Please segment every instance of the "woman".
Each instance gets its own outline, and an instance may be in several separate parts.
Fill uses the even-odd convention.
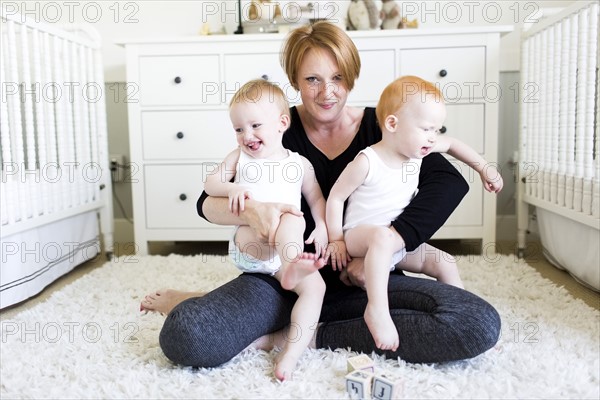
[[[368,298],[361,288],[364,284],[362,259],[355,259],[340,273],[327,266],[320,270],[327,287],[319,324],[312,332],[286,331],[296,295],[282,289],[275,279],[266,275],[245,274],[205,295],[172,291],[161,291],[146,297],[143,308],[169,313],[160,335],[160,344],[166,356],[176,363],[201,367],[214,367],[228,361],[249,346],[267,350],[299,335],[312,335],[311,346],[317,348],[347,348],[368,353],[375,351],[411,362],[431,363],[471,358],[491,348],[500,336],[500,317],[491,305],[469,292],[431,280],[407,277],[400,273],[391,273],[388,288],[390,312],[399,334],[400,344],[396,351],[378,351],[363,317]],[[282,50],[281,60],[290,82],[300,93],[303,104],[291,108],[292,123],[283,138],[284,146],[299,153],[311,161],[319,184],[325,197],[344,168],[360,150],[381,140],[374,109],[349,107],[345,102],[360,72],[360,60],[357,49],[344,31],[326,21],[291,31]],[[424,158],[419,178],[419,193],[392,225],[410,252],[429,239],[446,220],[469,189],[458,172],[439,154],[432,154]],[[213,224],[248,225],[271,242],[280,217],[284,213],[301,214],[291,206],[247,200],[244,212],[238,217],[229,212],[227,198],[208,198],[204,193],[198,201],[198,213]],[[306,222],[306,232],[312,232],[314,226],[307,203],[302,201],[302,209]],[[427,262],[435,262],[436,254],[422,254]]]

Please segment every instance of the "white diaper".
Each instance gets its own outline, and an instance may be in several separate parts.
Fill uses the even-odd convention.
[[[228,251],[231,259],[235,266],[243,272],[254,273],[260,273],[274,275],[281,267],[281,261],[279,255],[275,253],[270,260],[260,260],[242,252],[235,243],[235,236],[237,232],[236,228],[229,242]]]
[[[396,264],[404,259],[407,253],[405,248],[397,252],[392,255],[392,264],[390,268],[390,272],[391,271],[395,270],[396,266]]]

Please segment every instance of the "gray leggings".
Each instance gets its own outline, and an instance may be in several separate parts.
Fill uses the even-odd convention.
[[[230,360],[260,336],[280,330],[290,324],[291,310],[296,298],[294,293],[282,289],[274,278],[243,273],[237,278],[202,297],[189,299],[176,306],[167,317],[160,335],[160,344],[165,355],[175,363],[188,366],[215,367]],[[391,273],[389,281],[389,295],[390,311],[399,333],[400,345],[396,352],[385,352],[386,356],[399,357],[408,362],[434,363],[472,358],[495,346],[500,332],[500,317],[491,305],[475,295],[463,290],[427,279],[413,278]],[[326,294],[320,319],[321,323],[316,336],[317,348],[350,348],[355,351],[369,353],[377,350],[362,316],[367,302],[366,292],[359,288],[338,286],[335,292]],[[288,335],[289,341],[304,333],[290,329]]]

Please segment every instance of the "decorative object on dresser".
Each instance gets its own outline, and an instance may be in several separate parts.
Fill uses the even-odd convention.
[[[381,29],[399,29],[403,27],[402,20],[401,10],[399,4],[394,0],[382,0],[382,7],[380,13],[380,19],[382,20]]]
[[[348,24],[348,30],[364,30],[375,29],[378,27],[379,13],[377,8],[373,0],[352,0],[348,9],[348,16],[347,20]]]
[[[279,54],[283,35],[262,34],[234,36],[227,35],[129,40],[123,42],[127,53],[127,79],[131,86],[139,89],[136,101],[128,104],[131,163],[137,167],[132,187],[135,239],[139,254],[147,254],[147,241],[203,241],[228,240],[232,228],[210,224],[197,216],[195,203],[202,190],[203,179],[236,143],[228,116],[227,102],[241,84],[253,78],[261,77],[280,84],[288,96],[292,105],[299,103],[299,96],[292,88],[279,64]],[[400,75],[417,75],[439,85],[448,101],[446,130],[475,148],[490,162],[497,161],[498,104],[495,98],[487,99],[487,93],[498,87],[498,58],[500,34],[512,30],[504,26],[441,29],[353,31],[349,33],[360,53],[362,64],[361,76],[349,98],[349,104],[357,106],[375,106],[384,87]],[[495,243],[496,196],[484,196],[481,182],[466,165],[453,161],[463,174],[471,187],[468,194],[446,223],[435,235],[435,239],[481,239],[484,247]]]
[[[418,28],[418,20],[416,19],[409,21],[406,17],[402,17],[401,12],[401,8],[395,0],[382,0],[382,8],[380,12],[380,18],[382,21],[381,25],[381,29],[393,29],[414,28]]]
[[[243,34],[244,32],[242,21],[243,21],[242,16],[242,11],[241,0],[239,0],[237,1],[238,21],[238,26],[234,34]]]

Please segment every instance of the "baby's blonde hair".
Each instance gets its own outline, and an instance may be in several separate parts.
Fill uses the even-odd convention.
[[[283,91],[280,87],[273,83],[263,79],[255,79],[244,84],[233,96],[229,104],[230,109],[234,104],[241,103],[255,103],[266,97],[267,100],[276,104],[279,108],[282,115],[290,116],[289,104]]]
[[[385,119],[390,115],[396,115],[408,101],[411,96],[421,96],[424,102],[426,96],[433,95],[436,101],[444,102],[444,98],[442,93],[436,85],[430,82],[416,76],[402,76],[391,83],[383,90],[376,108],[376,114],[379,125],[383,127],[385,123]]]

